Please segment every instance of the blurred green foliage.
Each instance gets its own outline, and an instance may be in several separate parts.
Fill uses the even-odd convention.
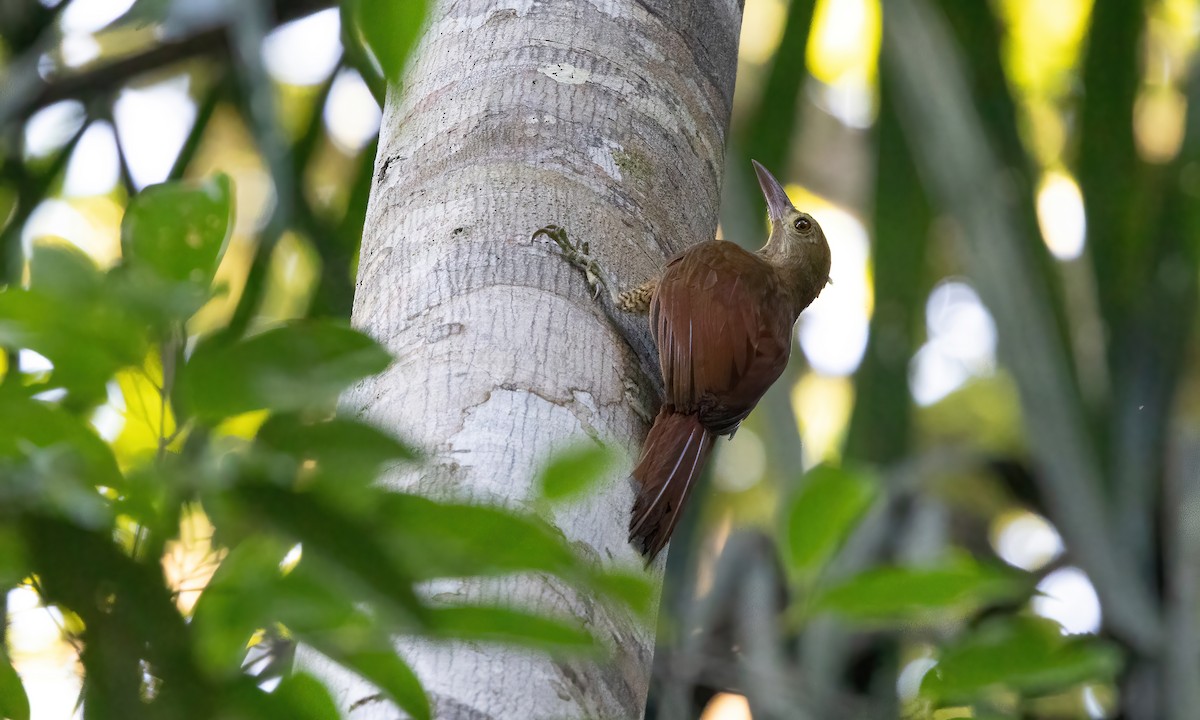
[[[373,74],[381,80],[370,83],[373,88],[381,87],[382,82],[399,85],[409,56],[417,42],[429,7],[427,0],[408,0],[404,2],[390,2],[386,0],[345,0],[341,6],[343,25],[351,31],[370,58]],[[383,96],[376,90],[377,98]]]
[[[823,465],[809,472],[796,497],[786,505],[787,511],[781,535],[787,539],[787,557],[790,568],[803,580],[811,580],[837,551],[879,493],[874,478]]]
[[[779,648],[750,652],[749,628],[734,633],[741,669],[715,683],[701,670],[684,679],[684,686],[735,687],[745,692],[756,717],[1056,718],[1063,717],[1186,718],[1200,702],[1200,644],[1192,624],[1200,599],[1196,582],[1195,373],[1196,242],[1197,38],[1193,1],[1112,1],[790,0],[747,4],[742,48],[757,40],[774,50],[739,69],[722,229],[726,237],[752,246],[762,237],[757,191],[744,172],[750,156],[796,179],[793,195],[821,211],[825,203],[854,213],[870,235],[869,333],[862,359],[849,376],[796,364],[745,426],[762,438],[767,463],[758,486],[720,493],[708,516],[754,523],[776,516],[778,557],[758,561],[765,572],[781,567]],[[942,400],[914,402],[923,353],[935,349],[936,289],[949,283],[975,288],[995,327],[997,369],[975,372]],[[1076,637],[1047,617],[1043,594],[1064,567],[1087,578],[1099,601],[1099,628]],[[746,583],[747,569],[710,562],[703,546],[688,562],[678,558],[679,582],[720,595]],[[1037,534],[1020,527],[1027,520],[1063,546],[1015,559],[1010,543]],[[752,605],[735,601],[705,630],[715,644]],[[755,679],[766,666],[804,686],[792,692]],[[1060,220],[1076,212],[1080,247],[1064,248]],[[1072,594],[1056,616],[1087,615],[1089,598]],[[808,462],[826,461],[804,475],[795,471],[801,428]],[[663,672],[660,697],[692,699]],[[659,705],[656,718],[689,717],[688,712]],[[838,234],[827,227],[839,285]],[[1067,186],[1078,200],[1054,194]]]
[[[518,645],[555,654],[602,656],[605,647],[574,620],[505,605],[429,602],[416,586],[437,578],[480,579],[522,573],[551,575],[601,601],[617,603],[643,619],[653,604],[647,581],[637,572],[606,571],[579,557],[558,530],[530,511],[440,502],[387,489],[378,483],[382,471],[420,463],[420,452],[381,430],[334,412],[337,395],[363,377],[384,370],[392,358],[373,340],[346,325],[352,258],[361,227],[373,150],[368,146],[342,216],[315,207],[305,187],[280,176],[317,163],[325,141],[319,103],[294,143],[286,143],[254,94],[273,93],[249,67],[239,88],[213,83],[168,182],[136,190],[125,169],[119,260],[106,268],[70,243],[41,239],[25,252],[19,240],[22,226],[60,177],[80,134],[45,162],[24,163],[15,145],[5,145],[1,177],[19,180],[16,197],[4,210],[5,282],[0,287],[0,347],[6,350],[0,387],[0,598],[16,587],[32,588],[45,606],[62,615],[64,636],[79,649],[83,676],[82,711],[85,718],[338,717],[330,692],[310,675],[289,673],[286,646],[299,641],[369,681],[414,718],[430,718],[431,707],[418,679],[395,649],[398,636]],[[206,134],[229,103],[239,109],[269,162],[277,203],[232,291],[223,261],[235,231],[237,183],[225,173],[199,174]],[[261,316],[274,249],[287,226],[300,228],[321,251],[322,273],[310,312],[298,318],[269,321]],[[385,77],[395,80],[423,22],[425,4],[407,3],[394,19],[390,3],[348,3],[345,32],[366,44],[349,48],[371,58]],[[583,494],[613,462],[609,450],[594,448],[551,459],[541,483],[543,505]],[[0,717],[28,720],[31,708],[0,631]],[[38,10],[35,4],[2,31],[10,49],[37,42],[39,26],[51,34],[58,7]],[[179,22],[180,4],[141,1],[113,28]],[[101,438],[98,419],[117,391],[125,419],[116,437]],[[171,559],[176,552],[200,557],[208,572],[182,576]],[[248,671],[248,650],[281,654],[265,671]],[[0,97],[0,114],[22,117],[30,97]],[[21,352],[43,355],[46,369],[22,369]],[[256,16],[249,9],[243,23],[228,41],[236,45]]]
[[[741,433],[763,438],[767,482],[742,492],[711,493],[759,531],[736,530],[723,546],[695,511],[681,524],[668,573],[651,718],[695,718],[705,691],[745,692],[757,717],[1055,718],[1093,716],[1186,720],[1200,702],[1195,479],[1188,474],[1194,450],[1194,334],[1200,228],[1200,90],[1192,0],[1026,0],[747,1],[748,42],[771,46],[739,74],[722,232],[751,244],[761,237],[761,201],[747,162],[752,157],[862,221],[870,235],[869,333],[862,361],[848,377],[819,377],[800,358]],[[556,653],[597,653],[603,646],[571,620],[495,605],[439,606],[424,600],[416,585],[434,579],[543,573],[644,616],[656,606],[639,571],[598,571],[533,512],[441,502],[380,487],[382,471],[418,467],[420,449],[334,409],[337,394],[390,362],[383,348],[346,325],[376,148],[338,149],[323,120],[340,72],[354,70],[379,102],[401,77],[430,3],[348,0],[340,4],[343,55],[330,75],[305,88],[269,79],[259,49],[276,26],[333,6],[331,0],[236,3],[140,0],[98,36],[102,58],[79,67],[64,61],[61,13],[74,2],[0,1],[0,558],[0,594],[28,588],[57,613],[83,664],[85,718],[337,717],[329,692],[312,676],[288,673],[286,645],[299,641],[365,678],[417,719],[431,714],[422,686],[388,637],[500,642]],[[120,184],[102,199],[73,199],[74,208],[119,222],[119,260],[93,257],[67,242],[24,236],[40,206],[62,195],[66,170],[88,128],[111,118],[118,93],[165,72],[187,76],[196,118],[164,183],[138,189],[120,147]],[[995,322],[1001,366],[926,408],[914,405],[909,376],[929,331],[930,290],[949,279],[975,287]],[[1035,611],[1039,584],[1060,568],[1079,566],[1098,591],[1100,632],[1074,636]],[[588,443],[548,460],[530,506],[545,512],[583,497],[615,463],[610,450]],[[1086,213],[1086,247],[1078,260],[1054,257],[1039,215],[1045,183],[1069,177]],[[1061,533],[1064,550],[1027,571],[1004,564],[995,537],[1010,517],[1035,518]],[[23,134],[36,111],[74,100],[84,120],[44,155],[29,154]],[[25,720],[31,708],[5,642],[0,642],[0,717]],[[835,118],[847,76],[866,90],[866,119]],[[825,36],[854,19],[845,8],[860,8],[862,36],[848,58]],[[201,557],[205,571],[181,577],[170,560],[177,551]],[[125,422],[114,438],[97,432],[119,395]],[[248,670],[247,650],[277,655],[264,672]],[[48,370],[21,362],[27,350],[45,357]]]
[[[934,701],[969,702],[998,688],[1005,688],[1033,695],[1044,694],[1085,681],[1111,680],[1120,669],[1121,661],[1116,648],[1086,639],[1064,637],[1056,623],[1041,618],[1016,616],[986,620],[972,633],[945,649],[935,670],[927,675],[922,684],[922,692]]]
[[[228,178],[152,186],[133,198],[122,229],[123,261],[104,273],[74,248],[39,245],[30,260],[30,286],[0,290],[0,344],[11,350],[37,348],[54,366],[34,377],[12,368],[0,391],[0,536],[5,537],[6,583],[33,583],[45,602],[78,619],[85,682],[84,717],[292,717],[300,704],[305,717],[337,717],[326,691],[309,677],[294,676],[267,693],[241,670],[248,644],[260,630],[276,627],[370,680],[416,719],[431,714],[419,682],[392,647],[395,635],[511,643],[560,652],[596,652],[598,644],[572,620],[490,605],[432,606],[415,592],[416,583],[441,577],[481,577],[524,572],[549,573],[593,594],[647,608],[648,587],[626,575],[609,575],[577,557],[560,534],[535,516],[511,510],[442,503],[384,489],[374,482],[382,468],[417,461],[414,450],[376,429],[331,413],[336,395],[360,378],[385,368],[390,356],[371,339],[331,319],[287,324],[234,340],[215,332],[188,351],[178,345],[186,322],[214,293],[211,283],[228,230],[231,196]],[[87,422],[116,373],[142,368],[151,353],[172,369],[151,379],[160,418],[171,412],[174,438],[159,423],[158,452],[119,466],[113,451]],[[222,558],[190,614],[175,602],[176,588],[162,571],[162,547],[178,539],[183,517],[201,511],[213,524],[213,553]],[[601,454],[589,451],[556,458],[546,473],[546,497],[556,499],[594,480]],[[0,674],[5,716],[23,720],[29,708],[7,660]],[[265,409],[273,413],[250,437],[238,438],[217,429],[226,418]],[[295,548],[303,548],[299,561],[285,561]]]

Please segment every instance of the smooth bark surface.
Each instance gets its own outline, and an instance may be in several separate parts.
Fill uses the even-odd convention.
[[[531,0],[447,0],[436,7],[402,93],[388,96],[361,256],[353,319],[395,353],[393,367],[351,393],[344,407],[427,448],[431,461],[417,471],[393,475],[395,486],[429,495],[520,506],[531,498],[533,476],[548,454],[571,441],[596,437],[635,452],[647,428],[629,402],[641,400],[635,360],[599,312],[580,274],[563,261],[551,241],[530,238],[544,224],[562,224],[628,287],[653,275],[668,255],[715,235],[724,146],[733,89],[741,8],[739,0],[542,2]],[[509,599],[580,619],[614,651],[611,660],[560,659],[499,646],[402,642],[402,653],[421,677],[441,718],[640,718],[648,686],[654,638],[652,629],[545,578],[519,577],[485,586],[444,581],[429,591],[432,600]],[[581,552],[597,561],[635,567],[640,561],[625,539],[633,488],[623,471],[587,502],[560,510],[554,521]],[[302,665],[337,679],[338,701],[352,718],[397,717],[373,688],[303,651]]]

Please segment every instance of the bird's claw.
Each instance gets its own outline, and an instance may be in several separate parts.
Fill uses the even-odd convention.
[[[556,243],[567,260],[583,272],[589,285],[594,291],[593,299],[598,298],[603,287],[608,287],[606,274],[597,262],[590,255],[590,246],[587,241],[581,242],[577,247],[569,240],[566,230],[562,226],[551,224],[538,229],[531,237],[535,239],[540,236],[545,236]]]
[[[532,239],[544,236],[554,241],[560,248],[564,255],[571,263],[581,267],[581,258],[586,260],[586,242],[578,248],[573,246],[567,236],[566,230],[562,226],[551,224],[538,229],[533,235]]]

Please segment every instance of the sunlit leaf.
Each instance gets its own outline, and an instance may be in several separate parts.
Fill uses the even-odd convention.
[[[173,437],[176,430],[174,414],[169,402],[165,401],[160,391],[162,380],[161,360],[156,353],[151,353],[141,367],[120,370],[115,377],[125,409],[122,414],[124,422],[117,437],[112,443],[113,449],[123,467],[128,467],[158,451],[160,441],[167,441],[167,446],[178,450],[182,437]]]
[[[615,464],[616,456],[612,449],[605,445],[594,443],[586,443],[563,449],[554,454],[538,477],[536,486],[542,499],[554,502],[572,499],[584,494],[603,478]]]
[[[167,280],[207,286],[213,278],[231,229],[232,209],[231,184],[227,176],[218,175],[201,182],[173,182],[150,186],[132,198],[123,218],[121,232],[122,254],[127,261],[153,269],[158,275]]]
[[[918,619],[934,619],[969,613],[991,603],[1018,598],[1030,592],[1030,584],[1013,571],[982,565],[967,557],[956,557],[933,566],[921,567],[881,567],[868,570],[820,593],[815,607],[859,620]]]
[[[399,83],[408,58],[418,39],[428,11],[428,0],[407,0],[403,2],[394,2],[390,0],[344,0],[343,5],[343,22],[357,41],[367,49],[384,77],[392,84]]]
[[[20,677],[12,665],[2,644],[0,644],[0,717],[9,720],[30,720],[30,708],[29,701]]]
[[[198,347],[181,376],[182,394],[190,411],[201,418],[215,420],[259,409],[290,411],[329,403],[343,390],[358,379],[382,371],[391,360],[387,352],[370,338],[344,325],[329,321],[312,321],[289,324],[231,344],[211,343]]]
[[[1057,624],[1050,620],[1034,617],[1005,617],[994,619],[973,630],[958,642],[944,650],[936,666],[926,675],[922,684],[922,693],[942,701],[966,701],[992,686],[1005,686],[1028,695],[1045,694],[1085,681],[1110,681],[1120,669],[1121,657],[1117,648],[1094,637],[1064,636]]]
[[[832,85],[849,80],[861,82],[873,76],[876,71],[881,40],[881,27],[882,21],[880,4],[873,2],[856,2],[849,6],[857,10],[847,12],[845,4],[818,2],[815,9],[807,52],[807,71],[823,83]]]
[[[803,575],[810,575],[824,565],[839,548],[865,511],[869,508],[877,493],[877,485],[865,475],[823,465],[815,468],[806,475],[803,486],[788,505],[785,517],[788,557],[792,568]]]
[[[225,419],[214,427],[214,435],[225,436],[249,440],[253,439],[270,416],[270,412],[266,410],[258,410],[250,412],[241,413]]]

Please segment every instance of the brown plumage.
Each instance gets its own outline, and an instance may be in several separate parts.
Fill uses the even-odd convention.
[[[780,185],[759,163],[753,163],[769,207],[771,234],[765,246],[754,254],[722,239],[700,243],[669,261],[660,278],[646,285],[653,288],[649,304],[650,324],[658,349],[666,396],[648,436],[634,475],[639,487],[630,522],[630,539],[650,561],[667,544],[685,503],[719,435],[731,435],[786,367],[792,342],[792,327],[800,312],[812,302],[829,280],[830,255],[825,236],[814,219],[794,209]]]

